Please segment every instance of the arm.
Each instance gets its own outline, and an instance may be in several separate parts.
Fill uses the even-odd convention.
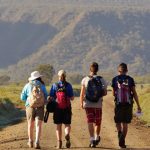
[[[28,97],[27,85],[26,84],[22,91],[20,97],[22,101],[26,101]]]
[[[115,78],[113,78],[112,81],[111,85],[112,89],[112,94],[115,98]]]
[[[112,94],[115,98],[115,91],[113,87],[112,90]]]
[[[102,78],[101,80],[103,88],[103,96],[106,96],[107,94],[107,85],[106,81]]]
[[[107,89],[104,89],[103,92],[103,96],[106,96],[107,94]]]
[[[74,101],[72,100],[74,100],[74,95],[72,85],[70,83],[70,100]]]
[[[43,84],[43,91],[45,99],[45,103],[47,103],[47,100],[48,94],[45,86]]]
[[[51,87],[49,95],[47,99],[48,103],[49,102],[54,99],[56,98],[56,85],[54,83]]]
[[[85,93],[85,87],[86,86],[82,85],[80,95],[80,105],[83,110],[83,104]]]
[[[139,102],[138,96],[134,85],[131,89],[133,94],[133,97],[137,105],[137,111],[140,112],[141,112],[141,108]]]

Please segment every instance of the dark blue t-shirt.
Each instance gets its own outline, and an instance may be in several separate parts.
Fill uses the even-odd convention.
[[[115,88],[117,87],[117,83],[118,79],[119,79],[123,80],[128,79],[128,83],[129,87],[134,87],[135,85],[134,79],[131,77],[127,75],[119,75],[115,77],[112,79],[112,87]]]

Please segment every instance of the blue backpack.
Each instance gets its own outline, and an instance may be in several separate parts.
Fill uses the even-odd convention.
[[[94,103],[98,102],[99,100],[103,95],[103,86],[101,80],[102,77],[98,76],[92,77],[94,76],[89,76],[90,80],[88,82],[86,92],[86,98],[85,96],[86,100],[87,100]]]

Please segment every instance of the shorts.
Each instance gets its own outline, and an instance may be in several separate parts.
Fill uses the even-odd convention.
[[[27,107],[26,108],[26,115],[27,121],[31,120],[35,120],[36,117],[37,119],[43,121],[44,115],[44,107],[35,108]]]
[[[116,105],[114,112],[115,110],[115,114],[114,119],[115,123],[131,123],[132,117],[132,115],[133,105],[128,105],[124,106],[118,105],[119,106]]]
[[[102,116],[102,108],[85,108],[87,118],[87,122],[90,123],[95,123],[96,125],[100,125],[101,124]]]
[[[72,111],[71,107],[64,109],[56,108],[53,115],[54,124],[71,124],[72,115]]]

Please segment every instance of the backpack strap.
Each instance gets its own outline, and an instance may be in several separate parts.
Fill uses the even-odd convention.
[[[64,81],[66,82],[64,82],[62,87],[65,88],[65,91],[64,91],[67,96],[66,86],[67,88],[68,82]],[[57,93],[60,87],[61,88],[60,84],[58,83],[60,82],[56,82],[55,84],[57,89],[56,90]]]
[[[99,76],[95,76],[95,77],[90,75],[88,76],[90,79],[94,79],[96,85],[99,81],[100,84],[102,84],[101,79],[103,77]]]

